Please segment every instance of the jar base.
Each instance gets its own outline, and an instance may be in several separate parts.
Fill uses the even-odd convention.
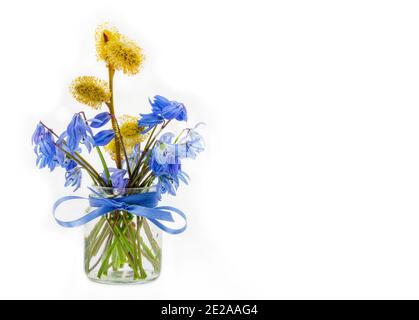
[[[141,279],[134,279],[133,272],[131,271],[113,271],[107,275],[103,275],[99,278],[93,274],[87,274],[88,279],[93,282],[102,284],[117,285],[125,285],[140,284],[144,284],[156,280],[161,274],[152,272],[154,273],[149,274],[146,278]]]

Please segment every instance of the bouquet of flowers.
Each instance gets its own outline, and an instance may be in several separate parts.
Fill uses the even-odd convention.
[[[85,226],[85,270],[89,278],[95,281],[117,283],[143,282],[159,277],[161,265],[161,237],[162,231],[174,234],[184,231],[186,227],[186,217],[182,211],[168,206],[157,206],[163,193],[175,195],[180,183],[188,184],[189,176],[182,170],[181,161],[188,158],[194,159],[204,148],[204,142],[197,130],[199,125],[183,129],[178,135],[164,131],[172,121],[187,121],[187,111],[184,104],[158,95],[148,101],[152,111],[138,116],[124,115],[117,118],[114,100],[114,74],[119,71],[127,75],[136,75],[143,65],[144,57],[141,47],[106,23],[96,29],[96,48],[98,59],[105,62],[108,75],[108,82],[93,76],[82,76],[75,79],[70,86],[71,93],[77,101],[96,110],[105,108],[89,119],[82,110],[74,115],[64,132],[58,133],[40,121],[32,135],[37,167],[53,170],[58,167],[64,169],[65,186],[73,187],[73,192],[80,188],[83,175],[90,177],[92,183],[88,197],[69,196],[59,199],[54,206],[54,216],[58,223],[65,227]],[[87,212],[75,221],[64,221],[55,216],[56,209],[65,202],[75,200],[88,202]],[[86,151],[89,155],[96,154],[102,165],[97,169],[85,158]],[[179,229],[173,229],[167,225],[174,221],[174,216],[184,219],[185,225]]]

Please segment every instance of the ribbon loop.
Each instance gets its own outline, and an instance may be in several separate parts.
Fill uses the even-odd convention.
[[[87,198],[76,196],[68,196],[58,199],[53,206],[53,215],[58,224],[64,227],[75,227],[83,225],[95,219],[115,210],[123,210],[137,216],[145,217],[162,230],[171,234],[179,234],[185,230],[187,224],[186,215],[178,209],[170,206],[164,206],[156,207],[160,199],[160,192],[152,192],[136,194],[117,198],[107,198],[89,188],[95,195]],[[87,200],[92,208],[97,208],[80,218],[72,221],[62,221],[56,217],[56,209],[63,203],[71,200]],[[174,229],[166,226],[161,222],[175,222],[171,213],[174,213],[181,217],[184,221],[184,226],[178,229]]]

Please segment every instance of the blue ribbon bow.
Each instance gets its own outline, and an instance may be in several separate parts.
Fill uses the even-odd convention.
[[[160,199],[160,194],[157,192],[152,192],[136,194],[117,198],[106,198],[95,191],[89,188],[97,197],[90,196],[87,198],[76,196],[68,196],[58,199],[53,206],[53,215],[58,224],[64,227],[75,227],[83,225],[97,218],[115,210],[123,210],[137,216],[145,217],[162,230],[171,234],[178,234],[184,231],[187,225],[186,220],[186,215],[178,209],[170,206],[157,206]],[[81,218],[71,221],[62,221],[56,217],[56,210],[62,203],[71,200],[88,200],[91,207],[97,208]],[[171,211],[177,214],[183,218],[185,224],[182,228],[176,229],[169,228],[159,221],[164,221],[173,222],[174,220]]]

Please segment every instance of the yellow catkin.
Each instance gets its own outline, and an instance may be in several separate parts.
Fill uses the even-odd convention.
[[[96,48],[98,59],[106,61],[107,57],[107,53],[106,46],[107,42],[114,40],[117,41],[119,40],[121,35],[120,35],[118,31],[115,27],[111,26],[107,23],[106,23],[99,25],[97,29],[95,35],[96,44]]]
[[[108,88],[107,82],[92,76],[82,76],[75,79],[70,86],[70,90],[74,98],[79,102],[87,105],[95,109],[99,109],[103,103],[110,101],[111,94]]]
[[[138,126],[138,119],[135,117],[127,115],[119,117],[120,128],[121,134],[127,154],[130,155],[134,149],[136,145],[142,142],[146,139],[146,135],[139,134],[144,129]],[[109,153],[113,160],[116,158],[115,139],[113,139],[106,147],[105,145],[105,150]],[[125,157],[121,149],[121,151],[121,158]]]
[[[102,24],[96,31],[96,45],[97,55],[99,59],[104,61],[115,69],[123,72],[128,75],[133,75],[139,72],[145,58],[140,47],[134,42],[118,32],[116,28],[112,27],[107,24]]]

